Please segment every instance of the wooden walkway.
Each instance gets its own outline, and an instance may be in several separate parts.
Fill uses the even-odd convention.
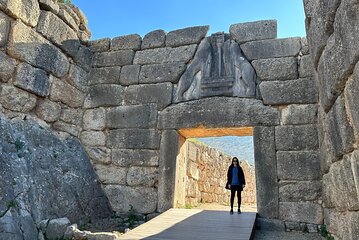
[[[231,216],[228,211],[203,210],[197,209],[171,209],[121,236],[120,239],[134,240],[135,239],[158,240],[212,240],[247,240],[251,238],[253,228],[256,216],[256,213],[252,212],[244,212],[240,214],[235,213]]]

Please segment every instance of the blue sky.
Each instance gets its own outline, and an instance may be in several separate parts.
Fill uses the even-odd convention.
[[[206,25],[210,25],[210,33],[208,34],[221,31],[228,32],[230,24],[268,19],[278,19],[278,38],[300,36],[305,36],[304,12],[303,7],[303,0],[202,0],[104,0],[73,0],[73,3],[81,8],[86,15],[89,21],[89,27],[93,34],[92,39],[97,39],[107,37],[114,37],[128,34],[137,33],[143,36],[150,31],[158,29],[162,29],[168,32],[172,30],[193,26]]]

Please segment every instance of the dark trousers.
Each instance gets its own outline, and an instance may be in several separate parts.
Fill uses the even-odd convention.
[[[242,188],[238,185],[234,185],[232,186],[231,187],[231,195],[230,200],[231,208],[233,208],[234,201],[235,195],[236,191],[237,192],[238,204],[238,209],[240,208],[241,202],[241,194]]]

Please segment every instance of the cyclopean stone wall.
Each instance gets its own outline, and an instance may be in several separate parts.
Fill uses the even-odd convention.
[[[201,203],[218,203],[228,205],[229,203],[230,192],[224,188],[227,180],[227,172],[228,168],[231,163],[232,157],[202,143],[189,140],[187,140],[181,147],[177,160],[178,165],[182,165],[183,171],[184,173],[181,179],[177,180],[183,182],[181,186],[176,186],[175,199],[175,207],[195,206]],[[244,172],[246,182],[246,186],[242,194],[242,205],[254,204],[256,203],[255,194],[256,196],[254,168],[249,165],[247,161],[240,159],[240,164]]]
[[[258,213],[263,217],[299,222],[320,224],[323,220],[321,200],[321,175],[319,171],[317,125],[317,88],[312,76],[311,59],[305,38],[276,39],[276,21],[271,20],[231,25],[229,33],[219,33],[206,37],[208,26],[194,27],[167,32],[158,29],[142,37],[136,34],[87,42],[88,32],[85,18],[79,9],[63,6],[49,0],[0,0],[0,110],[8,118],[34,118],[62,138],[75,137],[79,138],[92,162],[113,209],[117,212],[127,212],[132,205],[135,211],[145,214],[164,211],[173,206],[176,163],[180,142],[179,129],[202,127],[209,128],[254,127]],[[337,112],[342,110],[339,105]]]
[[[359,51],[357,43],[359,36],[359,20],[358,2],[350,0],[322,1],[309,1],[304,1],[305,5],[307,33],[309,37],[309,46],[312,60],[314,63],[316,80],[319,87],[319,132],[321,172],[323,183],[324,222],[331,233],[338,239],[357,239],[359,235],[359,179],[358,134],[358,97]]]

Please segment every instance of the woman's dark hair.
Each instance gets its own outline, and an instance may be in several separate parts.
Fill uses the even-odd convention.
[[[235,162],[239,163],[239,161],[237,157],[233,157],[232,160],[232,162],[237,161]]]

